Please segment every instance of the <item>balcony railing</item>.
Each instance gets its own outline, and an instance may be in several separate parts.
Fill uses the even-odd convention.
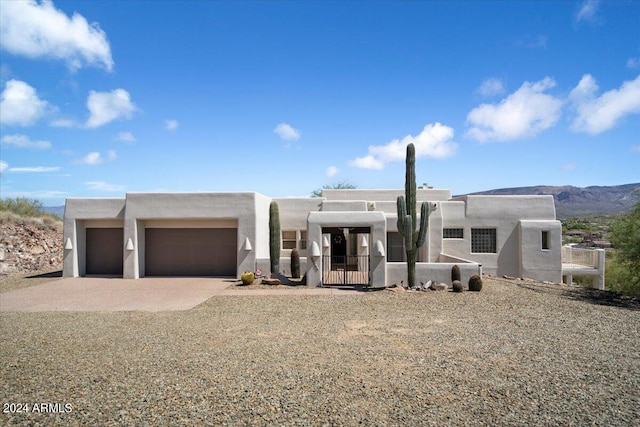
[[[596,269],[599,267],[599,261],[598,250],[575,248],[568,246],[562,246],[562,263],[565,264],[588,267]]]

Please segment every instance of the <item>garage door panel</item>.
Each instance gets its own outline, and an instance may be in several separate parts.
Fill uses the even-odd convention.
[[[123,244],[124,232],[122,228],[86,228],[86,274],[123,275]]]
[[[195,228],[146,228],[145,233],[145,275],[152,276],[236,276],[237,233],[236,229],[222,228],[217,229]]]

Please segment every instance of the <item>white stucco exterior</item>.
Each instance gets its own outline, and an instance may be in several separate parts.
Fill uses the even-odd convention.
[[[124,278],[139,278],[147,275],[146,263],[151,259],[145,238],[151,228],[189,230],[197,236],[197,229],[232,237],[223,248],[212,246],[212,257],[226,257],[237,277],[244,271],[260,270],[269,274],[269,204],[273,199],[279,204],[282,235],[280,273],[290,275],[290,247],[298,247],[308,286],[322,286],[326,280],[327,262],[336,270],[334,257],[347,253],[366,261],[366,279],[371,287],[382,287],[406,279],[406,265],[402,259],[401,241],[397,233],[396,199],[404,189],[389,190],[323,190],[323,198],[271,198],[255,192],[176,193],[128,193],[125,198],[112,199],[71,198],[66,201],[64,224],[64,276],[83,276],[87,274],[87,260],[99,257],[100,242],[87,242],[87,229],[109,228],[122,244],[122,274]],[[452,199],[450,190],[419,188],[417,192],[418,207],[424,201],[434,203],[437,208],[430,214],[427,240],[418,253],[417,276],[419,281],[436,280],[448,283],[452,264],[460,265],[464,282],[472,274],[482,271],[498,275],[506,275],[559,282],[562,275],[561,252],[561,224],[555,217],[553,196],[466,196]],[[180,250],[196,250],[185,246],[190,242],[179,242],[176,247],[166,249],[178,255]],[[344,270],[358,270],[364,264],[359,261]],[[350,238],[348,229],[356,230]],[[313,247],[319,252],[312,257]],[[230,246],[236,253],[228,254]],[[164,249],[155,247],[154,253]],[[234,230],[223,234],[223,229]],[[346,241],[339,234],[343,231]]]

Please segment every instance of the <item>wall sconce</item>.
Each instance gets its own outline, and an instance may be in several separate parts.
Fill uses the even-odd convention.
[[[318,258],[321,256],[321,252],[318,245],[315,241],[313,241],[311,247],[311,257],[314,258]]]
[[[246,251],[250,251],[252,250],[252,246],[247,236],[245,239],[245,241],[242,247],[242,250]]]
[[[134,249],[134,245],[131,238],[129,238],[126,245],[126,250],[131,251],[135,250]]]
[[[385,255],[385,250],[383,245],[381,241],[379,240],[377,240],[374,249],[374,255],[377,256],[384,257]]]
[[[71,239],[68,237],[65,242],[64,248],[65,250],[69,250],[73,249],[73,245]]]
[[[368,246],[367,240],[365,236],[361,236],[361,238],[360,247],[365,248],[369,247]]]
[[[323,248],[326,249],[330,247],[330,243],[326,235],[324,236],[323,237]]]

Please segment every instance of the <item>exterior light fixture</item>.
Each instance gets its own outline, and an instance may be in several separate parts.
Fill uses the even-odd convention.
[[[384,257],[385,255],[385,250],[383,245],[381,241],[379,240],[377,240],[374,249],[374,255],[377,256]]]
[[[365,236],[361,236],[360,247],[365,248],[369,247],[368,246],[367,240]]]
[[[65,242],[64,248],[65,250],[69,250],[73,249],[73,245],[71,239],[68,237]]]
[[[134,249],[134,245],[131,238],[129,238],[126,245],[126,250],[131,251],[135,250]]]
[[[245,239],[245,241],[242,247],[242,250],[246,251],[250,251],[252,250],[252,246],[247,236]]]
[[[319,247],[317,243],[314,241],[313,240],[311,247],[311,257],[314,258],[318,258],[321,256],[321,252]]]
[[[323,248],[325,248],[325,249],[330,247],[330,243],[326,235],[324,236],[323,237]]]

